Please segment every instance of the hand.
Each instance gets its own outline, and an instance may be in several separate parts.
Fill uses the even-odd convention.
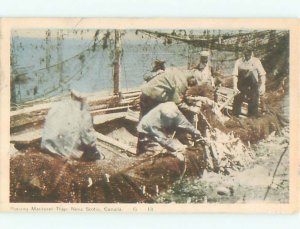
[[[237,88],[238,83],[238,79],[236,75],[233,75],[233,89],[235,93],[239,93],[238,86]]]
[[[183,154],[183,149],[182,151],[176,150],[178,151],[170,152],[171,155],[175,157],[179,160],[181,161],[185,161],[185,158]]]
[[[259,94],[262,95],[265,93],[266,87],[265,89],[265,84],[261,84],[259,88]]]
[[[180,145],[179,145],[176,151],[178,152],[182,152],[182,151],[186,150],[187,146],[183,144],[182,144]]]
[[[198,137],[194,139],[196,140],[193,140],[197,143],[201,143],[199,144],[205,145],[207,143],[205,139],[201,136]]]
[[[240,93],[239,89],[236,87],[233,88],[235,94],[236,94]]]
[[[184,156],[181,152],[177,152],[176,155],[177,159],[182,162],[185,161],[185,157]]]
[[[200,131],[197,130],[196,134],[195,132],[193,136],[193,137],[196,142],[203,140],[204,140],[200,132]]]
[[[202,106],[202,102],[201,101],[197,101],[195,104],[195,106],[200,108]]]

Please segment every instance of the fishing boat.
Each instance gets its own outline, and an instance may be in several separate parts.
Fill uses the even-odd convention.
[[[10,111],[11,128],[10,191],[10,202],[47,202],[80,203],[121,203],[154,202],[156,197],[171,186],[175,182],[185,177],[201,177],[206,168],[216,172],[229,172],[228,168],[234,166],[242,166],[250,161],[249,147],[274,132],[279,132],[282,127],[287,125],[287,119],[281,115],[284,106],[282,98],[287,95],[288,89],[286,79],[281,77],[275,88],[272,84],[264,99],[269,106],[265,114],[258,118],[247,118],[246,114],[239,119],[230,116],[225,122],[220,121],[210,106],[203,106],[198,128],[202,130],[209,125],[209,137],[214,143],[207,148],[200,144],[191,144],[184,152],[185,159],[183,161],[167,153],[160,153],[136,155],[137,134],[136,127],[138,123],[140,89],[134,89],[123,92],[119,90],[119,73],[121,53],[119,44],[120,32],[116,30],[115,35],[115,56],[113,77],[114,87],[112,94],[104,97],[102,92],[84,94],[92,117],[97,139],[97,145],[105,155],[107,159],[94,162],[86,162],[58,157],[42,152],[40,148],[41,135],[46,115],[52,104],[62,99],[66,96],[55,96],[48,100],[35,101],[28,103],[26,107]],[[222,113],[230,111],[234,92],[227,86],[231,83],[225,78],[223,87],[219,87],[217,94],[219,99],[215,102]],[[242,147],[239,151],[240,155],[235,155],[235,159],[222,166],[217,160],[221,155],[214,155],[222,151],[222,155],[229,154],[233,156],[235,149]],[[232,146],[231,150],[225,151],[219,147],[218,138],[225,139],[221,146]],[[204,41],[194,38],[197,45],[203,45]],[[173,34],[165,37],[168,38],[179,39]],[[225,45],[224,40],[220,43]],[[148,33],[150,31],[139,31]],[[157,34],[161,36],[165,34]]]

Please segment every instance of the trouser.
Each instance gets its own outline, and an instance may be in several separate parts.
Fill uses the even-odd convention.
[[[243,101],[248,103],[248,116],[258,116],[259,98],[259,86],[257,81],[253,73],[249,72],[250,73],[243,75],[245,76],[239,76],[237,86],[240,92],[239,94],[234,97],[233,106],[233,115],[238,116],[241,114],[241,109]]]
[[[141,94],[140,99],[140,115],[139,120],[141,120],[148,112],[161,103],[160,101],[155,100],[148,96],[143,94]],[[138,135],[137,150],[137,155],[139,155],[145,152],[145,142],[148,142],[146,141],[145,140],[146,136],[143,134],[139,133]]]
[[[96,161],[94,160],[104,159],[104,155],[103,155],[99,152],[98,151],[96,145],[90,145],[82,144],[80,147],[80,148],[83,152],[81,159],[81,160],[86,161]]]

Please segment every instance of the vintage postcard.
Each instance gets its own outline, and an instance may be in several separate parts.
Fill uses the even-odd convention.
[[[0,210],[18,212],[91,212],[108,213],[112,212],[187,213],[207,212],[292,213],[299,210],[298,176],[299,124],[299,81],[300,21],[295,19],[131,19],[71,18],[61,19],[31,18],[7,19],[0,20],[1,127],[0,146]]]

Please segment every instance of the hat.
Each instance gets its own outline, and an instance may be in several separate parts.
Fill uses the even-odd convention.
[[[200,54],[200,56],[210,56],[210,52],[208,51],[201,51]]]
[[[165,62],[167,61],[156,59],[155,59],[152,65],[153,69],[152,68],[152,72],[155,72],[159,70],[165,70]]]
[[[71,95],[72,95],[77,99],[82,99],[82,96],[80,92],[75,90],[76,89],[70,89],[70,91]]]

